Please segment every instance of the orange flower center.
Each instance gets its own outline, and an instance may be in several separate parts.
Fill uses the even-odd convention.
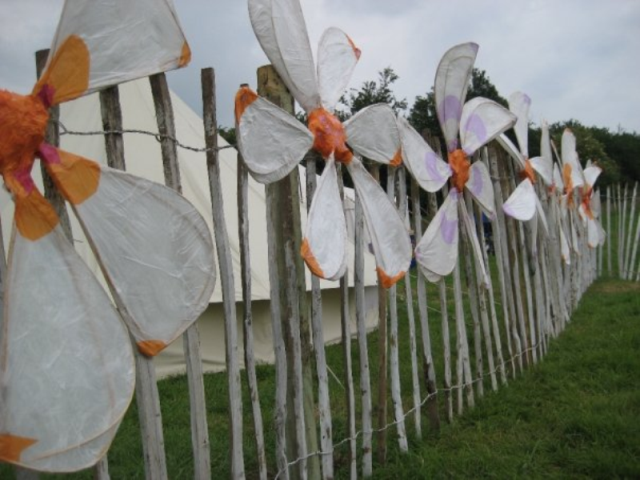
[[[463,191],[464,187],[469,179],[470,174],[469,172],[471,164],[467,156],[464,151],[460,149],[456,149],[455,151],[449,153],[448,158],[448,162],[453,172],[452,177],[452,183],[459,192]]]
[[[324,159],[328,159],[332,153],[337,162],[348,164],[352,160],[353,154],[346,144],[346,134],[343,126],[339,119],[321,107],[310,112],[308,119],[308,127],[314,137],[313,149],[320,153]]]
[[[565,164],[563,168],[562,174],[565,187],[565,194],[568,195],[568,206],[573,206],[573,185],[571,173],[572,173],[572,168],[570,164]]]
[[[532,165],[531,161],[527,158],[525,162],[525,166],[523,171],[520,172],[520,174],[523,179],[528,178],[531,182],[534,186],[535,185],[536,179],[536,175]]]
[[[0,89],[0,150],[0,173],[4,178],[8,188],[14,193],[21,192],[23,188],[30,189],[32,184],[30,177],[30,172],[38,149],[44,140],[44,135],[49,115],[40,98],[35,95],[20,95]]]
[[[594,219],[594,215],[591,209],[590,204],[592,189],[584,187],[580,190],[582,190],[581,202],[583,206],[584,210],[589,219]]]

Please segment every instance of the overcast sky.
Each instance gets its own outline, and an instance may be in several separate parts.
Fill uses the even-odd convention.
[[[325,27],[335,26],[344,30],[363,52],[349,87],[359,88],[364,81],[376,79],[379,71],[390,65],[400,77],[393,88],[397,96],[408,100],[410,107],[417,95],[423,95],[431,89],[438,61],[448,47],[471,40],[481,45],[475,66],[485,71],[504,97],[519,89],[532,97],[531,120],[537,123],[544,118],[551,122],[575,118],[585,124],[640,132],[640,0],[301,0],[313,51]],[[219,124],[230,126],[233,122],[233,98],[239,85],[246,82],[255,87],[255,70],[267,61],[251,29],[245,0],[175,0],[177,11],[192,49],[192,62],[185,70],[169,73],[170,86],[188,103],[200,113],[200,68],[216,68]],[[49,47],[62,5],[62,0],[0,0],[0,87],[27,93],[35,82],[33,51]]]

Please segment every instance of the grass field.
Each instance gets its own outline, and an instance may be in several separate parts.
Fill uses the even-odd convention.
[[[585,295],[568,328],[552,345],[543,362],[493,394],[487,386],[485,398],[451,424],[443,423],[440,433],[430,432],[423,414],[424,440],[417,440],[409,416],[407,423],[411,452],[403,455],[398,450],[393,428],[389,430],[387,465],[373,465],[376,478],[640,478],[640,284],[608,279],[596,282]],[[173,479],[193,478],[187,387],[184,376],[159,382],[169,475]],[[213,467],[216,477],[229,478],[229,445],[226,380],[223,373],[205,376],[205,381]],[[113,479],[144,478],[137,412],[134,401],[109,453],[109,468]],[[261,366],[258,371],[270,467],[274,468],[273,450],[275,435],[272,423],[275,382],[273,367]],[[334,440],[338,441],[346,435],[345,393],[337,380],[330,379]],[[246,470],[250,479],[258,476],[249,402],[244,401]],[[410,364],[406,344],[400,347],[405,408],[410,408]],[[329,366],[340,377],[342,361],[341,345],[327,348]],[[347,478],[346,447],[339,447],[335,455],[337,478]],[[441,372],[439,329],[434,325],[433,339],[438,371]],[[374,331],[369,338],[371,360],[377,359],[377,335]],[[92,478],[90,471],[77,474],[42,478]],[[0,478],[11,478],[11,469],[0,465]],[[357,344],[353,342],[354,371],[358,370]],[[406,337],[406,323],[401,312],[401,339]],[[377,380],[377,367],[372,363],[373,393]]]

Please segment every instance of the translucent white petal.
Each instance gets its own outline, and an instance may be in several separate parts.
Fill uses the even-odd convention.
[[[249,0],[249,7],[250,20],[255,34],[265,53],[296,100],[308,112],[320,106],[320,97],[317,84],[315,69],[305,22],[299,2],[295,0]]]
[[[513,159],[517,163],[519,171],[525,169],[525,158],[522,154],[509,138],[505,134],[501,134],[496,137],[496,139],[498,142],[506,151]]]
[[[30,439],[36,442],[20,451],[17,458],[2,458],[31,469],[56,472],[68,472],[86,468],[94,464],[104,455],[132,398],[135,379],[132,348],[126,329],[106,294],[59,227],[34,242],[14,231],[9,262],[2,339],[0,346],[0,384],[2,388],[2,401],[0,405],[0,437],[4,445],[16,438]]]
[[[458,255],[459,228],[458,219],[458,206],[460,194],[457,190],[453,188],[425,231],[415,250],[416,261],[427,279],[431,281],[436,281],[441,277],[449,274],[454,270]]]
[[[344,124],[348,145],[357,153],[368,159],[385,164],[389,164],[395,159],[401,159],[400,140],[396,119],[392,109],[386,104],[376,104],[364,108],[346,122]]]
[[[532,99],[522,92],[515,92],[510,95],[508,101],[510,111],[518,118],[513,128],[514,128],[520,151],[525,158],[529,158],[528,148],[529,111]]]
[[[187,64],[190,58],[190,52],[171,1],[165,0],[116,0],[108,2],[98,2],[91,0],[74,0],[66,2],[51,46],[47,70],[43,77],[48,77],[56,90],[66,92],[60,100],[65,101],[116,84],[181,67]],[[80,39],[88,53],[88,58],[81,54],[76,46],[67,41],[71,37]],[[88,69],[88,86],[77,80],[86,74]],[[70,56],[70,61],[54,61],[66,55]]]
[[[265,99],[259,97],[246,107],[239,120],[237,127],[238,144],[244,160],[251,174],[257,181],[267,184],[277,181],[289,174],[313,145],[313,136],[306,127],[290,114]]]
[[[320,40],[318,51],[318,64],[317,68],[320,97],[325,110],[332,112],[346,88],[359,58],[360,52],[346,34],[339,29],[332,27],[326,30]]]
[[[505,214],[520,221],[528,221],[532,219],[536,212],[536,202],[537,196],[533,187],[533,186],[528,178],[521,182],[503,205],[503,210]]]
[[[398,125],[402,148],[402,154],[405,165],[422,189],[428,192],[435,192],[441,189],[451,175],[451,169],[449,165],[436,155],[436,154],[427,143],[404,118],[398,117]]]
[[[396,209],[380,186],[366,170],[358,158],[354,157],[347,167],[352,177],[356,190],[362,201],[365,222],[371,237],[379,276],[387,288],[404,276],[410,266],[412,254],[409,234],[403,222]]]
[[[483,146],[514,125],[516,118],[510,111],[493,101],[480,97],[476,97],[465,104],[462,111],[462,116],[460,122],[460,136],[462,148],[467,155],[471,155]]]
[[[458,139],[458,134],[463,105],[465,100],[471,74],[479,47],[477,44],[469,42],[452,47],[443,56],[437,68],[434,87],[437,112],[438,118],[447,143],[447,148],[449,152],[459,148]]]
[[[305,233],[303,241],[303,256],[311,271],[322,278],[330,280],[335,280],[343,276],[347,266],[346,233],[346,226],[342,203],[339,195],[337,175],[334,159],[330,157],[320,178],[310,209]]]
[[[65,153],[59,152],[65,171],[61,172],[49,167],[49,171],[74,209],[107,279],[126,309],[131,318],[127,318],[129,329],[143,351],[142,342],[157,342],[159,348],[170,343],[195,321],[209,304],[215,282],[215,270],[212,239],[204,219],[186,199],[173,190],[160,184]],[[73,198],[78,186],[70,180],[83,165],[96,166],[99,177],[95,192],[80,202]]]
[[[494,192],[489,173],[484,163],[478,161],[471,165],[469,172],[469,179],[466,184],[465,187],[471,194],[473,198],[477,201],[481,208],[491,220],[495,214],[495,209]]]

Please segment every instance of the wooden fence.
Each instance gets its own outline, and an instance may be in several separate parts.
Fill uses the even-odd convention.
[[[434,429],[460,415],[485,395],[485,388],[495,391],[545,357],[551,340],[562,332],[591,281],[604,272],[639,281],[640,275],[636,257],[640,230],[640,209],[636,209],[636,187],[631,196],[628,187],[607,189],[601,221],[611,240],[597,250],[587,249],[586,230],[576,214],[563,218],[555,194],[538,182],[537,188],[549,223],[549,235],[538,243],[538,256],[531,255],[535,241],[526,227],[503,214],[502,205],[518,183],[510,159],[495,145],[490,145],[473,159],[489,166],[496,199],[496,218],[488,224],[476,206],[468,208],[491,275],[485,288],[473,262],[470,247],[461,234],[461,256],[452,277],[431,287],[414,267],[398,285],[386,290],[379,286],[379,320],[375,346],[370,343],[364,320],[363,253],[365,249],[362,205],[356,196],[355,263],[348,266],[355,278],[356,332],[350,330],[348,282],[341,280],[344,405],[337,409],[330,405],[330,384],[322,333],[321,306],[322,292],[315,277],[308,294],[301,257],[300,180],[297,170],[281,181],[266,187],[273,346],[275,353],[275,452],[267,451],[260,399],[253,348],[251,309],[251,253],[248,248],[247,171],[238,157],[238,198],[222,198],[216,128],[215,79],[213,69],[202,70],[203,123],[214,229],[223,298],[229,406],[229,456],[233,478],[333,478],[336,466],[334,452],[348,450],[340,465],[352,478],[372,476],[375,456],[383,463],[390,442],[397,442],[400,451],[408,451],[410,431],[419,439],[425,429]],[[148,479],[167,478],[161,412],[153,361],[138,354],[136,394],[144,453],[144,472]],[[198,329],[194,324],[184,335],[191,415],[194,475],[199,479],[211,478],[212,469],[209,436],[218,434],[207,426],[206,403],[216,399],[205,398]],[[418,240],[436,211],[441,196],[423,192],[403,167],[368,166],[374,177],[386,179],[386,190]],[[172,107],[164,73],[151,77],[166,184],[181,192]],[[126,168],[118,90],[116,86],[100,93],[109,166]],[[240,228],[242,276],[234,279],[223,202],[237,202]],[[294,106],[272,68],[261,68],[258,75],[258,93],[291,112]],[[245,472],[242,402],[250,402],[258,471]],[[570,265],[561,262],[560,227],[573,231],[579,252],[571,251]],[[310,153],[306,159],[306,199],[312,198],[316,180],[317,157]],[[236,329],[235,281],[243,284],[243,332]],[[411,378],[401,378],[399,345],[409,345]],[[243,398],[239,336],[244,341],[244,375],[249,394]],[[95,469],[95,478],[109,479],[107,456]],[[54,114],[47,141],[56,144],[57,124]],[[47,186],[46,194],[62,213],[62,202]],[[337,419],[345,426],[339,439],[332,431]],[[357,362],[352,363],[352,341],[358,348]],[[33,478],[29,472],[19,471],[20,478]],[[372,390],[372,375],[377,379],[377,391]],[[378,357],[372,358],[368,350],[375,347]],[[438,141],[430,138],[431,146],[438,150]],[[408,332],[408,338],[399,338],[399,331]],[[436,337],[443,348],[433,348]],[[407,328],[399,328],[399,322],[407,322]]]

